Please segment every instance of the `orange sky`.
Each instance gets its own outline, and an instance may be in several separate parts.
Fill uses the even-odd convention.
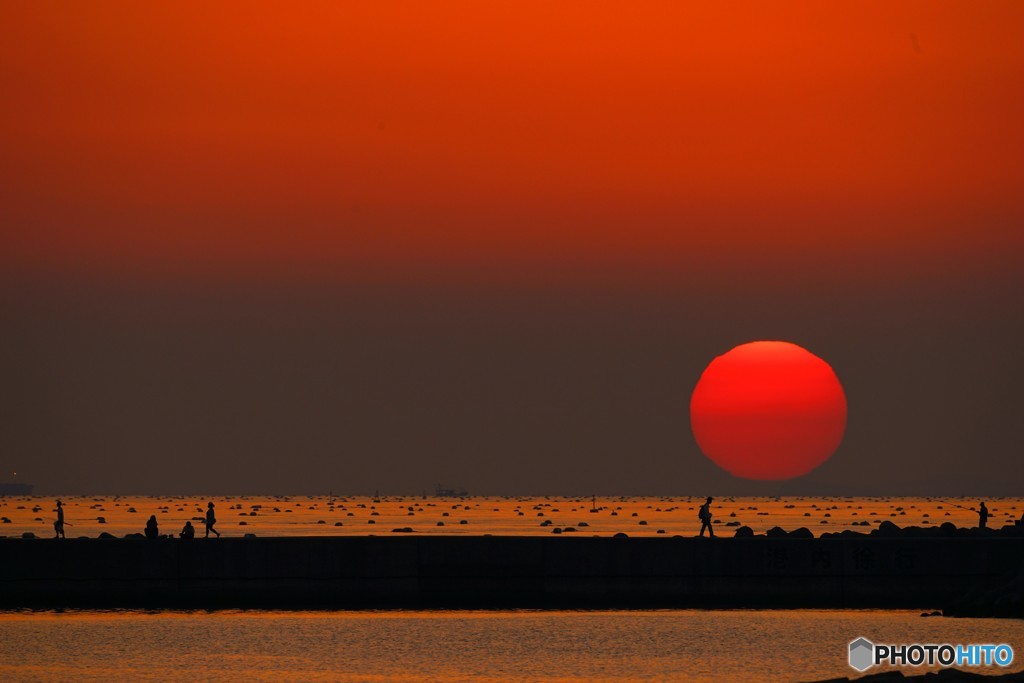
[[[1024,149],[1024,4],[1017,2],[594,2],[52,3],[7,1],[0,8],[0,127],[0,267],[32,270],[313,271],[386,278],[396,272],[466,270],[495,276],[528,268],[711,268],[716,259],[740,253],[752,258],[833,259],[853,269],[864,254],[889,254],[905,268],[926,267],[928,259],[984,262],[1019,250]]]

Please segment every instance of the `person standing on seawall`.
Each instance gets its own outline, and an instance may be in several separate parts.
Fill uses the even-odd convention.
[[[209,537],[210,532],[213,532],[219,539],[220,534],[214,527],[216,522],[213,502],[209,502],[204,522],[205,526],[205,538]]]
[[[55,538],[66,538],[64,529],[65,523],[63,506],[62,505],[62,501],[58,499],[56,502],[56,507],[57,517],[54,523],[55,534]]]
[[[699,536],[703,538],[705,529],[707,529],[709,533],[709,537],[714,538],[714,531],[712,525],[712,516],[710,510],[710,505],[713,501],[713,498],[709,496],[699,510],[698,516],[702,524]]]

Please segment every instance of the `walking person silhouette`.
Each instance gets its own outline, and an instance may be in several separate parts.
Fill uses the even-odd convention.
[[[982,501],[978,512],[979,516],[979,528],[984,529],[987,525],[987,521],[989,513],[984,501]]]
[[[214,507],[214,502],[209,502],[204,522],[205,526],[205,538],[209,537],[210,532],[213,532],[219,539],[220,534],[214,527],[216,521]]]
[[[707,529],[709,533],[709,537],[714,538],[714,532],[712,524],[712,515],[710,511],[710,505],[713,501],[713,498],[709,496],[699,510],[698,516],[702,523],[699,536],[703,538],[705,529]]]
[[[66,538],[64,528],[65,525],[64,512],[61,500],[56,500],[56,506],[57,518],[54,524],[55,534],[55,538]]]

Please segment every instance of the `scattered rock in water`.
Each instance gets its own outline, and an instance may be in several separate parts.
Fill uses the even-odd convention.
[[[337,522],[335,522],[334,525],[335,527],[339,527],[343,526],[343,523],[339,521]]]
[[[738,527],[740,526],[740,522],[736,521],[729,521],[731,522],[727,522],[725,526],[730,527]]]
[[[414,532],[413,528],[409,527],[402,527],[400,528],[393,528],[391,533],[412,533]]]
[[[469,523],[468,520],[463,520],[465,519],[459,521],[460,526],[461,525],[466,525]]]
[[[247,522],[245,521],[241,521],[237,524],[240,526],[247,526]]]
[[[629,538],[627,534],[622,532],[619,532],[613,535],[614,540],[615,539],[627,539]]]
[[[100,524],[106,524],[106,522],[105,517],[99,516],[101,517],[97,517],[97,523]]]
[[[37,537],[34,533],[30,532],[24,532],[21,536],[21,538],[27,540],[36,539]]]
[[[552,529],[552,533],[555,534],[561,534],[563,529],[556,527]]]
[[[249,533],[244,534],[243,538],[250,539],[254,539],[258,536],[254,533],[249,532]]]

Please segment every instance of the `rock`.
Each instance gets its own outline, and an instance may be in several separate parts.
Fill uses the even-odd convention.
[[[735,530],[734,538],[750,538],[754,536],[753,530],[747,526],[742,526]]]
[[[255,533],[248,533],[244,534],[243,538],[249,539],[253,539],[257,537]]]
[[[787,535],[791,538],[814,538],[813,534],[810,530],[805,527],[801,527],[796,529]]]
[[[872,536],[892,537],[896,537],[900,535],[901,531],[900,527],[887,520],[881,523],[876,530],[872,532]]]
[[[727,522],[725,526],[730,527],[738,527],[740,526],[740,522],[736,521],[729,521],[731,522]]]
[[[36,539],[37,537],[34,533],[30,532],[24,532],[21,536],[22,539],[30,540],[32,539]]]
[[[561,534],[563,529],[556,527],[552,529],[552,533],[555,534]]]
[[[339,527],[343,526],[343,523],[339,521],[340,522],[335,522],[334,525],[335,527]]]
[[[766,532],[766,536],[770,538],[783,538],[788,536],[787,532],[783,529],[777,526],[770,529]]]
[[[414,532],[413,528],[409,527],[402,527],[400,528],[393,528],[391,533],[412,533]]]
[[[622,532],[620,532],[613,535],[614,540],[615,539],[627,539],[629,538],[627,534]]]

